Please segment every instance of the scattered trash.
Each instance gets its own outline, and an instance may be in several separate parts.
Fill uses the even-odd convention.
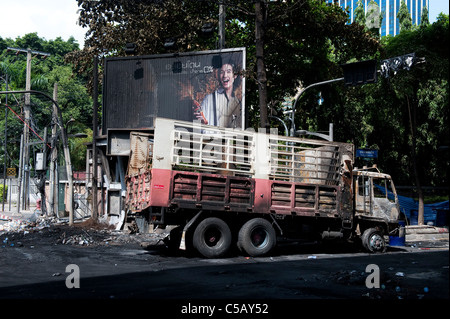
[[[61,276],[61,273],[57,272],[51,275],[54,277],[57,276]]]
[[[70,236],[66,238],[66,233],[64,232],[61,236],[57,242],[66,245],[75,245],[86,246],[93,243],[94,241],[90,235],[85,231],[83,229],[83,234],[78,234]]]
[[[0,225],[0,232],[20,232],[24,234],[28,234],[30,229],[37,230],[41,230],[59,222],[56,217],[42,217],[35,215],[36,218],[30,218],[27,220],[14,219],[4,224]]]
[[[402,272],[397,272],[395,275],[399,277],[404,277],[404,273]]]

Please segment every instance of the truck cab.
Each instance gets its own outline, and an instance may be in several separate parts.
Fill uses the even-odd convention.
[[[386,248],[385,236],[398,229],[398,222],[400,218],[400,209],[397,195],[393,180],[390,175],[381,173],[375,165],[372,167],[359,169],[355,168],[353,171],[354,197],[354,208],[355,220],[357,223],[357,233],[359,233],[364,247],[372,252],[384,251]]]

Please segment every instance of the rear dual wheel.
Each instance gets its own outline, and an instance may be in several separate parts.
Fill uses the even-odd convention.
[[[276,233],[270,222],[262,218],[255,218],[246,222],[241,228],[239,232],[238,239],[238,246],[240,250],[244,252],[253,257],[263,256],[267,254],[272,250],[276,243]]]
[[[196,250],[206,258],[219,258],[224,256],[228,251],[231,245],[232,239],[231,231],[228,225],[221,219],[214,217],[209,217],[200,222],[196,228],[193,235],[193,245]]]
[[[193,245],[196,250],[206,258],[219,258],[224,256],[230,249],[233,237],[230,229],[226,222],[219,218],[213,217],[209,217],[200,222],[196,228],[193,235]],[[276,233],[270,222],[262,218],[255,218],[246,222],[241,228],[238,235],[238,246],[241,251],[253,257],[263,256],[269,253],[274,247],[276,243]]]

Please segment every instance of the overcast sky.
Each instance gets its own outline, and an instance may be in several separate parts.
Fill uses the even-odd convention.
[[[77,0],[0,0],[0,37],[16,39],[28,33],[37,32],[38,36],[47,40],[52,40],[59,37],[66,41],[72,36],[78,41],[80,48],[83,47],[86,30],[77,25],[78,14],[77,13],[78,7]],[[442,12],[449,14],[449,0],[430,0],[430,23],[434,22],[438,14]]]

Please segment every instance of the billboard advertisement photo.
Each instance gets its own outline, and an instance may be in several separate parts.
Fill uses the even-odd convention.
[[[244,129],[245,114],[244,99],[245,82],[241,72],[245,69],[245,48],[227,49],[186,53],[145,56],[134,56],[105,59],[104,71],[103,120],[102,130],[104,135],[110,129],[147,129],[153,127],[155,118],[159,117],[187,121],[199,121],[204,124],[230,128]]]

